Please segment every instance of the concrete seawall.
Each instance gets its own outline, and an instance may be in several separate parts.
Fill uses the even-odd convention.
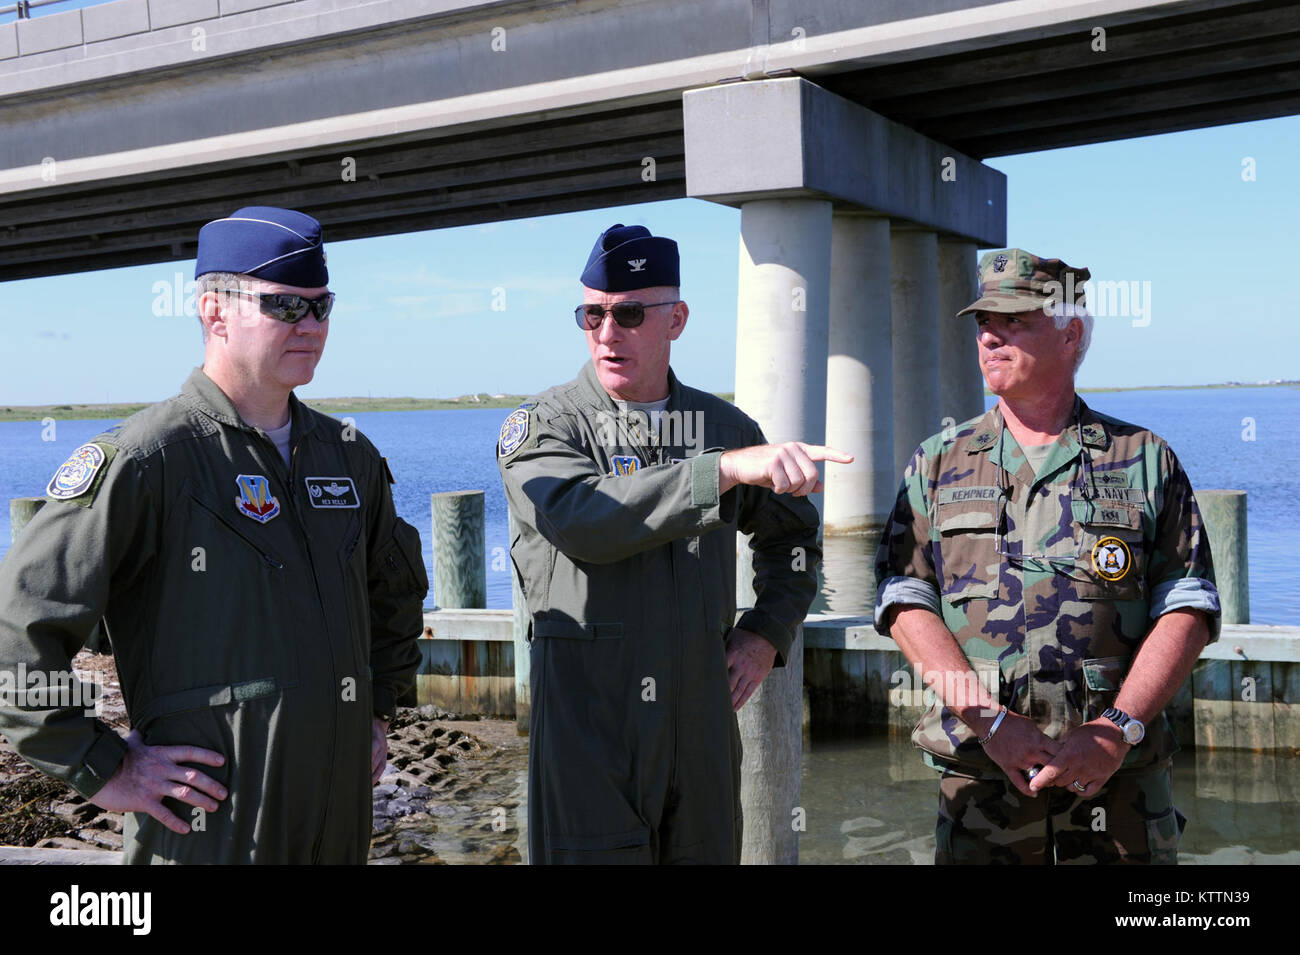
[[[1293,754],[1300,746],[1300,627],[1224,624],[1220,640],[1204,649],[1193,673],[1166,709],[1181,746]],[[909,734],[924,710],[924,694],[896,643],[878,634],[868,617],[823,614],[810,616],[805,624],[804,677],[805,731],[852,732],[886,727]],[[423,659],[416,683],[420,704],[431,703],[456,712],[506,717],[514,714],[514,653],[511,610],[440,610],[425,613],[425,624],[434,634],[419,641]]]

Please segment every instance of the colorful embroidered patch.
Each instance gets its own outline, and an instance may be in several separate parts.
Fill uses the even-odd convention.
[[[306,477],[305,481],[311,506],[316,509],[356,509],[360,507],[359,497],[351,477]]]
[[[1091,556],[1093,565],[1099,575],[1110,582],[1122,579],[1127,573],[1131,565],[1131,554],[1127,544],[1121,539],[1114,537],[1104,537],[1094,546]]]
[[[236,481],[240,494],[235,503],[240,513],[264,525],[280,513],[280,503],[271,493],[268,480],[264,475],[237,475]]]
[[[100,470],[108,459],[101,447],[91,442],[77,448],[68,459],[56,472],[47,486],[46,492],[50,498],[57,500],[67,500],[80,496],[90,488]]]
[[[529,429],[529,413],[527,409],[521,408],[511,413],[504,421],[499,434],[498,457],[505,457],[517,450],[528,437]]]
[[[640,461],[635,455],[617,455],[611,457],[612,470],[610,475],[630,475],[636,473],[640,465]]]

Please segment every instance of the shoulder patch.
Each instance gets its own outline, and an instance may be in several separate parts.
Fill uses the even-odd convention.
[[[381,457],[381,462],[382,462],[386,479],[389,485],[395,485],[396,482],[390,467],[387,461],[386,457]]]
[[[536,407],[536,403],[527,403],[509,414],[500,428],[497,453],[499,458],[506,458],[522,448],[536,444],[536,436],[533,419]]]
[[[54,474],[47,486],[46,493],[51,500],[72,502],[87,507],[92,504],[107,467],[117,452],[117,448],[111,444],[91,442],[78,447],[69,458]]]

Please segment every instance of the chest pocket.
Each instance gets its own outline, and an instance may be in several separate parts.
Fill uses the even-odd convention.
[[[166,532],[168,552],[180,556],[162,563],[156,635],[148,653],[153,690],[160,695],[200,687],[270,683],[282,689],[298,685],[298,624],[290,608],[295,596],[284,554],[260,525],[238,514],[233,505],[234,493],[225,502],[214,501],[214,495],[191,488],[187,479],[176,494]]]
[[[978,598],[992,598],[997,596],[1000,560],[995,550],[995,534],[998,515],[998,499],[986,496],[964,499],[946,499],[942,489],[934,523],[940,539],[938,545],[942,595],[952,603]],[[990,491],[997,492],[996,488],[970,488],[958,490],[975,492]]]
[[[1079,541],[1079,550],[1073,573],[1076,593],[1082,599],[1107,600],[1139,600],[1146,595],[1145,580],[1147,558],[1142,507],[1135,504],[1084,500],[1076,495],[1072,503]]]

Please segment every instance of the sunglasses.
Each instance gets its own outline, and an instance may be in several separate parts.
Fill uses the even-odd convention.
[[[316,299],[309,299],[295,294],[281,293],[255,292],[241,289],[223,289],[224,292],[243,295],[258,299],[261,312],[274,319],[291,324],[295,324],[305,318],[309,312],[314,314],[319,322],[324,323],[328,318],[335,300],[335,293],[328,293]]]
[[[639,302],[629,301],[614,303],[610,305],[586,304],[578,306],[575,310],[575,320],[579,328],[590,331],[600,328],[607,313],[611,315],[618,326],[624,328],[635,328],[642,324],[646,309],[668,305],[678,304],[680,300],[645,305]]]

